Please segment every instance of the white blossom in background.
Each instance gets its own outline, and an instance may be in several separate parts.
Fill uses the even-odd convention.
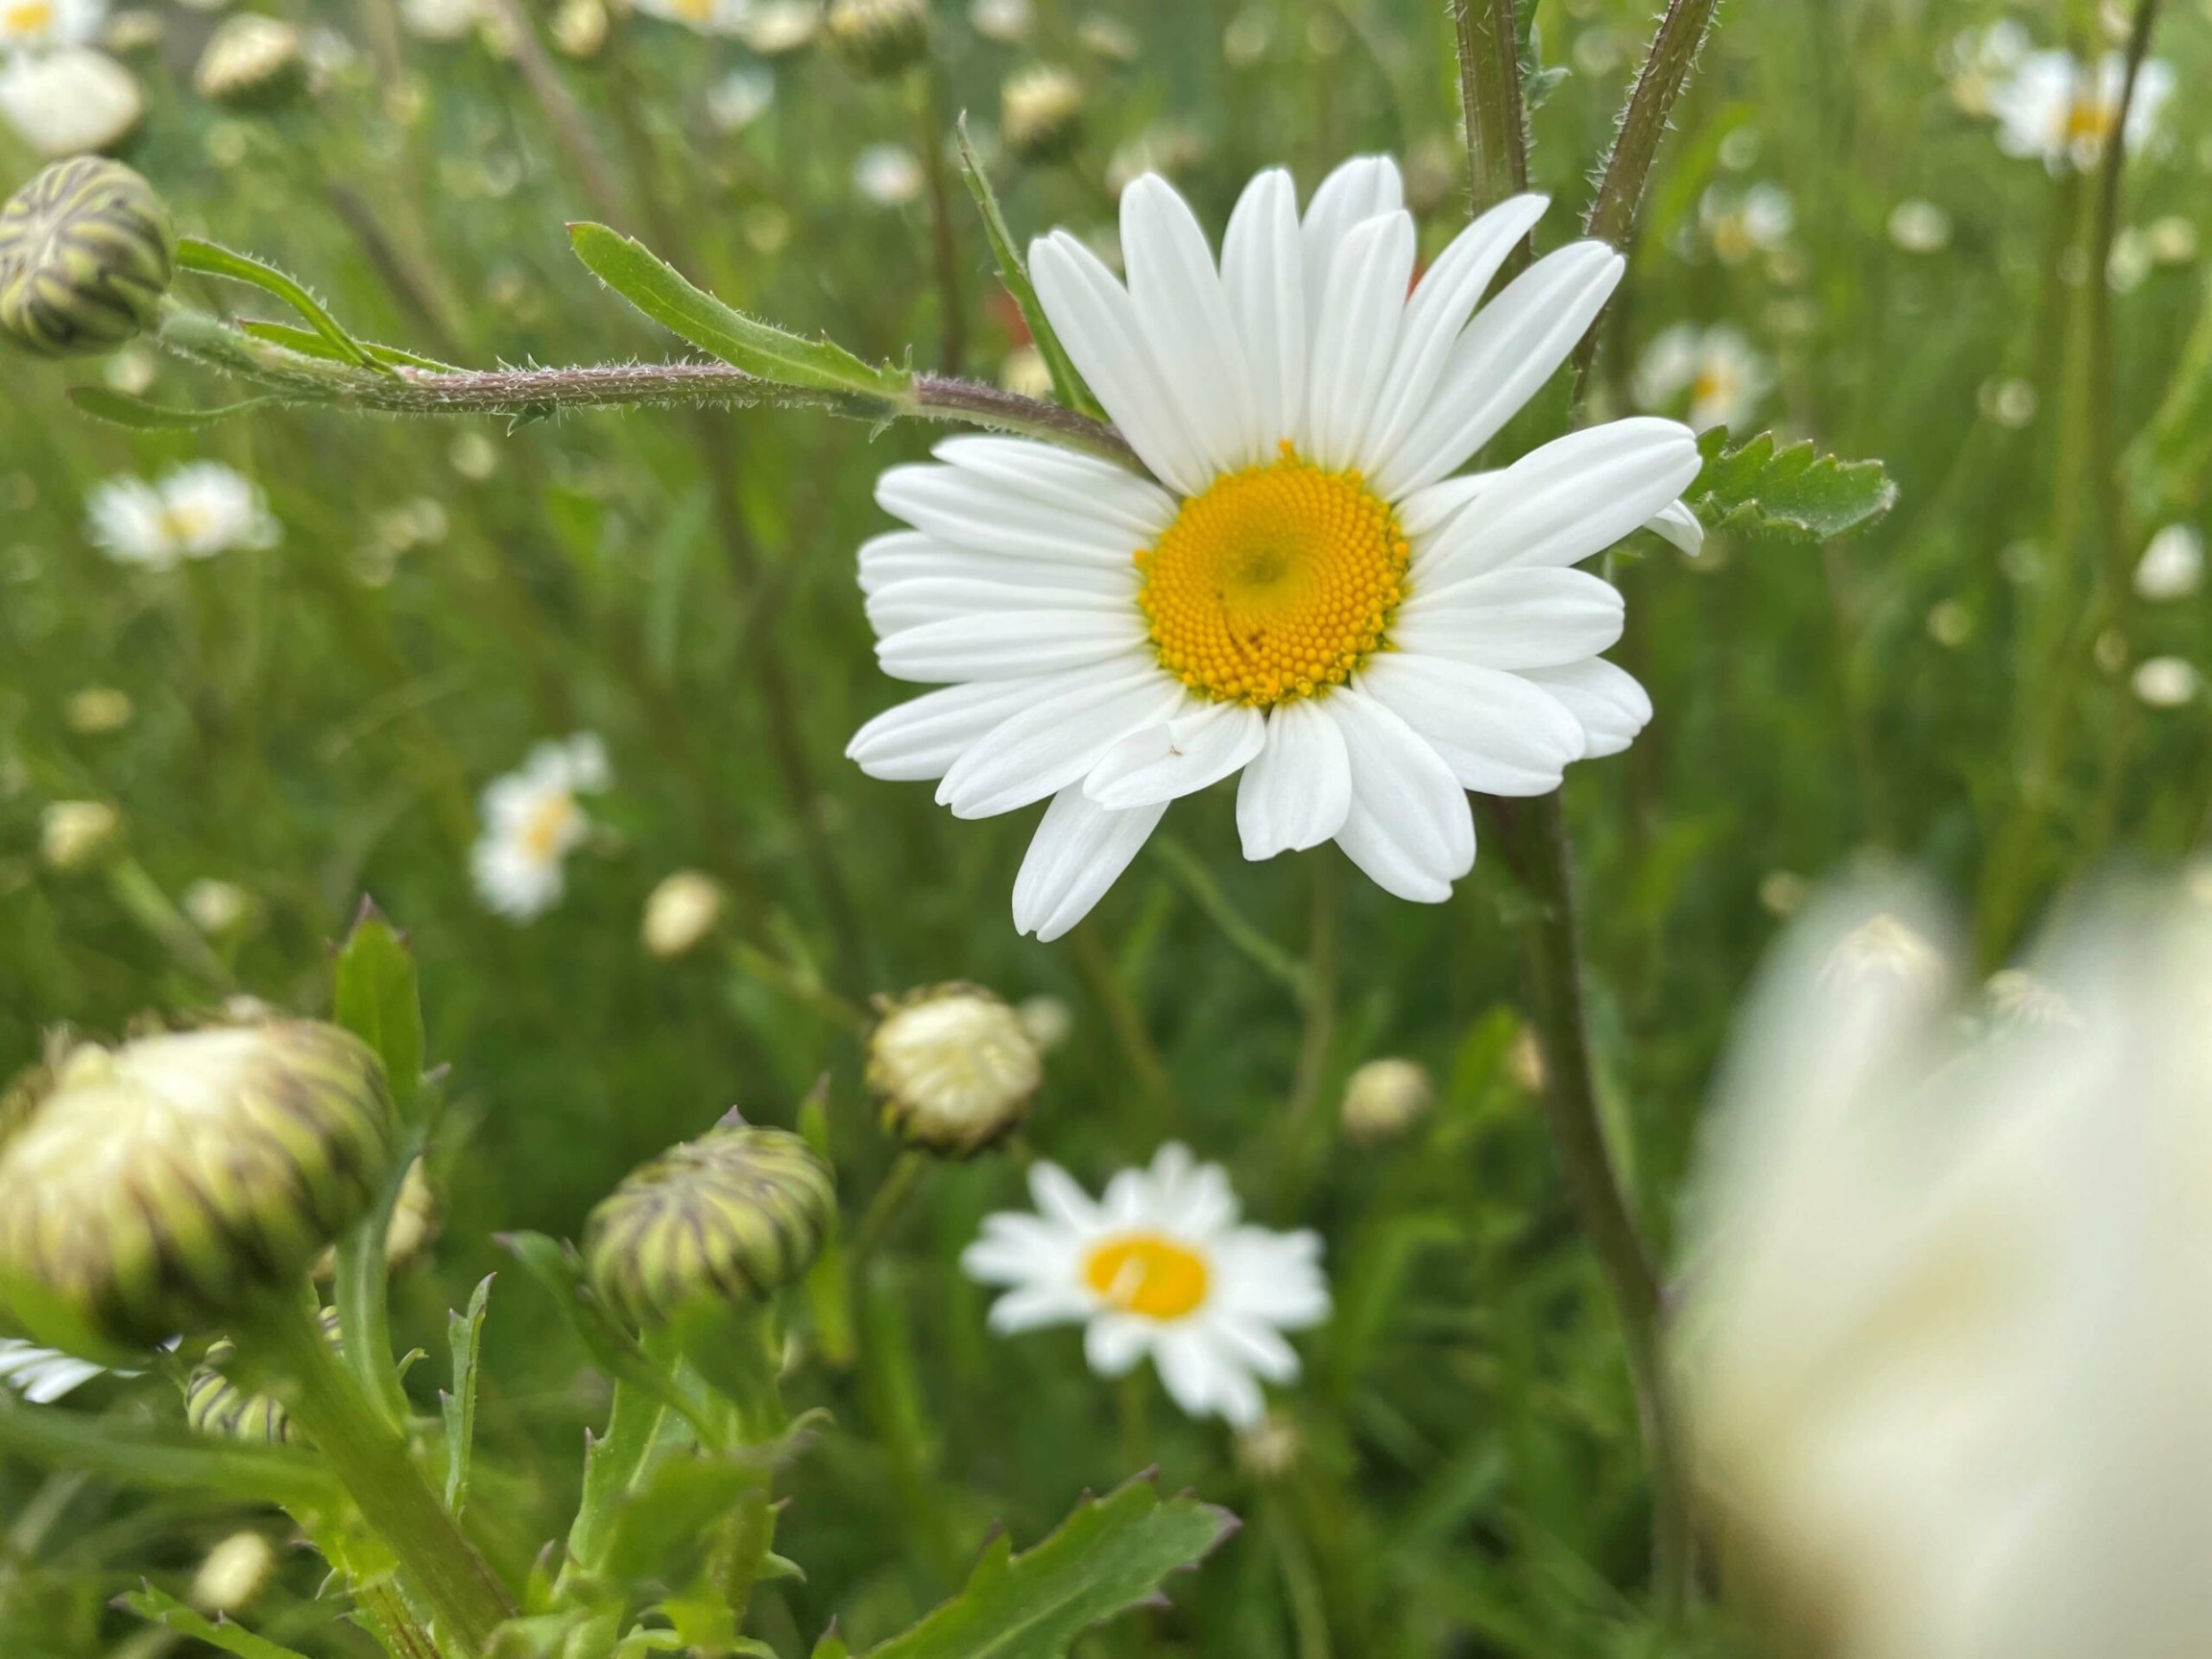
[[[1636,367],[1633,391],[1641,406],[1652,410],[1685,409],[1690,427],[1700,432],[1721,425],[1738,432],[1751,421],[1774,380],[1772,364],[1741,330],[1724,323],[1703,327],[1685,323],[1670,325],[1652,339]]]
[[[1952,232],[1951,217],[1938,204],[1920,199],[1910,199],[1898,204],[1887,217],[1887,229],[1892,243],[1906,252],[1924,254],[1939,252],[1949,244]]]
[[[96,486],[87,496],[86,538],[116,562],[165,571],[184,561],[211,558],[228,550],[274,547],[281,532],[258,485],[224,464],[210,461],[181,465],[151,483],[133,476],[119,476]]]
[[[1864,906],[1824,904],[1789,939],[1740,1025],[1698,1164],[1673,1338],[1682,1407],[1710,1515],[1735,1581],[1775,1623],[1783,1650],[1863,1659],[2200,1659],[2212,1617],[2212,1114],[2205,1111],[2212,1052],[2212,910],[2178,893],[2106,898],[2027,974],[2004,975],[1969,1009],[1956,1007],[1939,927],[1921,922],[1921,948],[1936,963],[1846,950]]]
[[[735,36],[744,33],[753,22],[755,10],[751,0],[631,0],[634,9],[641,14],[664,21],[681,24],[704,35]]]
[[[1462,232],[1410,291],[1416,242],[1394,163],[1368,156],[1331,174],[1301,217],[1288,173],[1263,172],[1246,190],[1228,227],[1220,268],[1191,210],[1159,176],[1138,179],[1119,203],[1127,285],[1065,230],[1033,243],[1031,269],[1044,308],[1072,360],[1153,477],[1042,444],[978,435],[941,442],[935,465],[893,467],[878,480],[878,501],[907,526],[860,549],[860,579],[884,670],[898,679],[945,686],[869,721],[847,751],[873,777],[939,781],[938,801],[970,819],[1051,801],[1014,885],[1015,926],[1049,941],[1075,926],[1127,867],[1173,801],[1236,776],[1241,848],[1254,860],[1334,841],[1377,884],[1404,900],[1441,903],[1476,858],[1468,791],[1532,796],[1558,788],[1565,765],[1624,748],[1650,716],[1643,688],[1600,656],[1622,633],[1621,595],[1579,565],[1663,513],[1673,534],[1695,536],[1677,499],[1700,467],[1692,434],[1676,421],[1640,418],[1592,427],[1547,445],[1491,474],[1453,476],[1561,364],[1619,280],[1623,259],[1603,244],[1577,241],[1539,260],[1479,310],[1476,301],[1546,208],[1534,195],[1509,200]]]
[[[108,150],[137,128],[145,108],[137,79],[122,63],[95,49],[70,46],[0,59],[0,118],[41,156],[49,159]]]
[[[1307,1230],[1285,1235],[1239,1223],[1239,1205],[1220,1166],[1194,1164],[1187,1148],[1173,1142],[1159,1149],[1149,1169],[1127,1168],[1115,1175],[1095,1203],[1060,1166],[1040,1161],[1028,1172],[1036,1212],[994,1214],[961,1258],[965,1272],[979,1283],[1007,1288],[989,1312],[992,1329],[1003,1335],[1057,1324],[1084,1323],[1086,1358],[1101,1377],[1119,1377],[1149,1357],[1169,1395],[1192,1417],[1219,1416],[1240,1431],[1256,1427],[1266,1413],[1262,1382],[1286,1385],[1299,1376],[1299,1359],[1282,1334],[1321,1324],[1331,1311],[1318,1235]]]
[[[2130,682],[2134,694],[2147,707],[2163,709],[2183,707],[2196,699],[2201,683],[2200,676],[2193,664],[2178,656],[2160,656],[2144,661],[2134,669]]]
[[[2007,17],[1983,28],[1960,32],[1938,55],[1938,67],[1946,76],[1954,102],[1967,114],[1988,115],[2000,87],[2010,79],[2033,51],[2032,39],[2022,23]]]
[[[398,13],[403,29],[417,37],[436,42],[452,42],[467,37],[490,17],[490,9],[484,0],[399,0]]]
[[[2204,553],[2202,537],[2195,525],[2176,521],[2161,527],[2149,541],[2135,570],[2132,585],[2137,595],[2150,602],[2168,602],[2191,596],[2201,588],[2204,570]]]
[[[612,781],[604,745],[596,735],[587,733],[535,746],[521,768],[493,781],[483,792],[480,805],[482,831],[472,851],[471,867],[478,897],[487,908],[513,921],[526,924],[550,909],[565,896],[565,860],[589,834],[590,823],[578,797],[607,790]]]
[[[0,58],[90,45],[98,37],[108,12],[107,0],[0,0]]]
[[[59,1400],[107,1371],[97,1364],[16,1339],[0,1338],[0,1386],[12,1390],[33,1405],[47,1405]]]
[[[921,163],[911,151],[898,144],[884,143],[868,147],[856,157],[854,170],[854,186],[864,199],[878,206],[901,206],[918,200],[926,183]]]
[[[2050,171],[2089,170],[2097,164],[2119,121],[2121,97],[2127,76],[2124,58],[2109,52],[2093,65],[2084,65],[2064,50],[2032,52],[1990,94],[1989,112],[1998,122],[1998,146],[2010,156],[2042,159]],[[2172,66],[2154,58],[2142,64],[2128,115],[2124,142],[2130,151],[2140,148],[2154,128],[2176,83]]]
[[[731,135],[752,125],[773,106],[776,90],[775,71],[762,64],[747,64],[733,70],[716,82],[708,94],[707,108],[709,121],[718,132]]]
[[[972,0],[969,12],[971,26],[982,36],[1003,44],[1017,44],[1028,36],[1034,22],[1033,0]]]
[[[1785,245],[1795,226],[1794,209],[1789,191],[1771,181],[1761,181],[1743,189],[1720,184],[1709,187],[1700,198],[1698,212],[1699,228],[1717,256],[1725,264],[1738,265],[1760,253],[1771,252]]]

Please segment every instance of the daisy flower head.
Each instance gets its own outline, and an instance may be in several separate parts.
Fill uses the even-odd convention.
[[[1546,206],[1533,195],[1506,202],[1464,231],[1413,286],[1415,233],[1393,162],[1369,156],[1334,172],[1300,214],[1287,172],[1256,178],[1232,214],[1218,265],[1195,216],[1164,179],[1141,177],[1120,197],[1125,285],[1076,237],[1059,230],[1032,245],[1030,268],[1046,311],[1073,361],[1152,476],[1032,442],[968,436],[938,445],[935,465],[895,466],[878,481],[878,501],[908,526],[860,549],[860,582],[887,673],[942,687],[871,720],[847,751],[873,777],[941,781],[937,799],[960,817],[987,817],[1051,799],[1014,888],[1015,926],[1048,941],[1076,925],[1129,863],[1173,800],[1240,773],[1237,811],[1245,856],[1257,860],[1334,840],[1381,887],[1407,900],[1441,902],[1476,858],[1468,790],[1526,796],[1556,789],[1570,761],[1624,748],[1650,714],[1643,689],[1598,655],[1620,637],[1621,595],[1577,565],[1671,507],[1699,468],[1692,434],[1675,421],[1637,418],[1546,444],[1496,473],[1452,476],[1560,366],[1612,292],[1623,262],[1602,243],[1577,242],[1540,259],[1479,310],[1476,303]]]
[[[144,114],[144,100],[136,78],[118,60],[91,48],[67,46],[0,58],[0,118],[42,157],[57,158],[108,151],[137,128]]]
[[[53,1404],[96,1377],[106,1374],[105,1367],[81,1358],[12,1338],[0,1338],[0,1383],[33,1405]]]
[[[0,56],[86,46],[96,37],[107,13],[106,0],[0,0]]]
[[[634,9],[642,14],[665,21],[683,24],[703,35],[736,36],[752,23],[754,10],[751,0],[633,0]]]
[[[1718,426],[1740,428],[1750,421],[1773,381],[1772,365],[1739,329],[1724,324],[1703,327],[1676,323],[1653,337],[1633,375],[1637,401],[1650,409],[1685,408],[1690,427],[1700,432]]]
[[[1937,67],[1947,78],[1953,101],[1961,110],[1974,115],[1988,115],[1997,89],[2014,74],[2033,50],[2032,40],[2025,27],[2015,19],[2004,18],[1984,27],[1965,30],[1953,37],[1937,55]]]
[[[1057,1324],[1085,1323],[1087,1358],[1098,1375],[1119,1378],[1148,1356],[1170,1397],[1192,1417],[1219,1416],[1238,1429],[1251,1429],[1265,1415],[1261,1382],[1284,1384],[1297,1380],[1300,1361],[1282,1333],[1311,1328],[1329,1317],[1330,1298],[1320,1262],[1321,1239],[1311,1231],[1281,1234],[1239,1223],[1238,1203],[1220,1166],[1194,1164],[1187,1148],[1171,1142],[1160,1148],[1148,1169],[1122,1169],[1095,1202],[1059,1166],[1041,1161],[1029,1172],[1036,1211],[994,1214],[962,1257],[963,1270],[977,1283],[1007,1287],[988,1315],[994,1332],[1006,1334]]]
[[[188,559],[206,559],[231,549],[271,547],[280,539],[280,530],[258,485],[222,463],[209,461],[178,466],[155,483],[124,475],[96,486],[87,498],[87,538],[116,562],[164,571]]]
[[[535,747],[521,767],[493,781],[483,792],[480,805],[483,828],[470,860],[479,900],[490,909],[517,923],[528,923],[553,907],[565,894],[565,860],[589,835],[591,823],[578,800],[581,795],[604,792],[612,782],[604,743],[594,734],[583,732],[564,741],[546,741]]]
[[[2010,156],[2041,159],[2051,173],[2095,168],[2121,119],[2121,101],[2126,83],[2126,62],[2119,53],[2109,53],[2093,64],[2085,64],[2062,49],[2030,53],[1990,93],[1989,112],[1998,122],[1998,146]],[[2154,59],[2141,64],[2122,140],[2129,151],[2139,149],[2152,132],[2175,84],[2172,66]]]

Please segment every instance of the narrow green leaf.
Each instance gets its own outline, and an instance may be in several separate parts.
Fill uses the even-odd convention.
[[[103,387],[84,386],[70,389],[67,395],[74,406],[90,418],[127,428],[143,431],[195,430],[278,401],[274,397],[255,397],[206,409],[187,409],[161,405]]]
[[[371,900],[364,898],[354,924],[336,960],[334,1020],[374,1048],[384,1063],[396,1107],[407,1118],[421,1090],[424,1043],[417,972],[411,947]]]
[[[1772,433],[1764,433],[1736,447],[1728,448],[1726,429],[1715,428],[1697,440],[1704,466],[1684,496],[1708,529],[1811,543],[1822,541],[1863,527],[1885,515],[1894,503],[1897,491],[1879,461],[1845,461],[1820,455],[1810,441],[1779,447]]]
[[[452,1390],[440,1397],[446,1436],[447,1463],[445,1502],[448,1510],[458,1517],[466,1506],[471,1465],[475,1425],[480,1340],[493,1277],[488,1275],[476,1287],[465,1311],[448,1312],[448,1334],[452,1356]]]
[[[1056,399],[1064,405],[1103,420],[1103,410],[1090,392],[1057,337],[1016,246],[994,189],[971,141],[963,112],[955,127],[956,145],[963,178],[982,220],[1002,286],[1015,302],[1049,373]]]
[[[156,1625],[161,1626],[240,1659],[305,1659],[298,1651],[278,1645],[220,1618],[210,1621],[182,1602],[148,1584],[137,1591],[115,1597],[113,1605]]]
[[[850,1647],[839,1633],[836,1625],[833,1622],[817,1642],[811,1651],[810,1659],[849,1659]]]
[[[1169,1575],[1195,1566],[1238,1525],[1229,1512],[1186,1496],[1163,1500],[1153,1477],[1140,1476],[1101,1500],[1086,1500],[1044,1543],[1017,1556],[1003,1533],[987,1546],[964,1591],[905,1632],[870,1650],[867,1659],[1061,1659],[1079,1635],[1111,1618],[1155,1597]]]
[[[345,1502],[344,1493],[317,1457],[283,1446],[206,1441],[179,1431],[89,1415],[63,1407],[23,1406],[0,1389],[0,1450],[39,1463],[78,1470],[125,1485],[157,1489],[211,1492],[249,1502],[275,1503],[291,1509],[333,1507]]]
[[[582,223],[569,226],[574,252],[591,272],[646,315],[722,361],[772,383],[806,390],[890,398],[903,394],[909,377],[902,371],[872,367],[828,340],[811,341],[740,313],[696,286],[640,244],[599,224]]]
[[[237,326],[246,333],[301,353],[332,361],[352,362],[351,357],[342,352],[318,332],[280,323],[248,319],[239,321]],[[402,366],[442,373],[461,373],[460,367],[371,341],[356,341],[356,345],[378,363],[394,367]]]
[[[180,238],[176,261],[180,268],[234,280],[261,289],[290,305],[339,353],[338,359],[363,367],[378,367],[372,356],[300,282],[283,272],[260,260],[199,238]]]

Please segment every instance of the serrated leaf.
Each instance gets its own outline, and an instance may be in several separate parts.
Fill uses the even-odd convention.
[[[1727,430],[1718,427],[1700,436],[1697,446],[1705,464],[1684,496],[1707,529],[1815,543],[1864,527],[1888,512],[1897,493],[1879,461],[1847,461],[1820,454],[1809,440],[1781,447],[1770,431],[1731,449]]]
[[[1089,1629],[1156,1596],[1167,1576],[1196,1565],[1238,1527],[1230,1513],[1188,1496],[1163,1500],[1154,1478],[1140,1475],[1101,1500],[1087,1500],[1044,1542],[1017,1556],[1003,1533],[987,1546],[964,1591],[907,1631],[870,1650],[867,1659],[1061,1659],[1074,1641]]]
[[[697,1552],[717,1523],[749,1494],[762,1489],[771,1473],[758,1458],[703,1452],[693,1455],[668,1457],[653,1468],[617,1508],[606,1571],[616,1579],[668,1578],[672,1565]]]
[[[104,387],[76,387],[67,392],[70,401],[82,413],[96,420],[138,431],[196,430],[279,400],[272,397],[255,397],[206,409],[188,409],[161,405]]]
[[[470,1473],[475,1424],[480,1340],[493,1277],[488,1275],[476,1287],[465,1311],[448,1311],[448,1333],[452,1358],[452,1390],[441,1398],[448,1459],[445,1497],[447,1509],[458,1517],[466,1506]]]
[[[241,1659],[305,1659],[298,1651],[276,1644],[224,1619],[210,1621],[187,1605],[148,1584],[137,1591],[115,1597],[113,1604],[152,1623],[176,1632]]]
[[[646,315],[718,359],[771,383],[807,390],[880,397],[903,393],[909,376],[896,370],[873,367],[828,340],[809,340],[743,314],[697,287],[640,244],[602,225],[582,222],[568,227],[576,255],[595,276]]]

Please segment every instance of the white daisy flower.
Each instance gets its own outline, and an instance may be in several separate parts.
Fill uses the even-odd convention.
[[[143,117],[143,97],[136,78],[121,63],[100,51],[66,45],[52,50],[0,58],[0,118],[42,157],[56,158],[108,150],[132,132]]]
[[[34,1405],[52,1404],[105,1372],[104,1366],[16,1339],[0,1338],[0,1383]]]
[[[1395,164],[1379,156],[1347,163],[1323,183],[1301,221],[1287,172],[1262,173],[1232,215],[1219,269],[1188,205],[1156,175],[1137,180],[1120,199],[1127,287],[1072,235],[1059,230],[1032,245],[1030,270],[1068,352],[1155,479],[1037,443],[972,435],[940,444],[937,465],[894,467],[878,481],[878,501],[911,527],[862,547],[859,577],[884,668],[896,678],[946,685],[868,722],[847,751],[872,777],[942,780],[937,798],[961,817],[987,817],[1052,798],[1014,888],[1015,925],[1048,941],[1076,925],[1134,857],[1172,800],[1241,772],[1237,812],[1246,857],[1262,859],[1333,840],[1382,887],[1409,901],[1443,902],[1477,852],[1467,790],[1527,796],[1555,789],[1569,761],[1623,748],[1649,717],[1649,702],[1631,677],[1598,658],[1622,633],[1621,595],[1594,575],[1572,568],[1673,504],[1700,465],[1690,432],[1674,421],[1634,419],[1572,434],[1490,475],[1451,477],[1561,365],[1619,280],[1621,256],[1589,241],[1542,258],[1478,312],[1476,302],[1546,206],[1532,195],[1502,204],[1457,237],[1408,297],[1416,245]]]
[[[107,14],[106,0],[0,0],[0,55],[84,46],[96,38]]]
[[[563,741],[539,743],[520,769],[496,779],[484,791],[479,805],[484,827],[470,857],[478,897],[488,908],[519,924],[533,920],[557,904],[565,893],[565,858],[589,835],[590,823],[577,797],[605,791],[612,778],[603,743],[589,732]]]
[[[2032,52],[1989,95],[1989,111],[1999,123],[1998,144],[2008,155],[2043,159],[2050,172],[2095,167],[2119,119],[2120,102],[2126,80],[2125,59],[2118,53],[2107,54],[2093,66],[2084,65],[2063,49]],[[2153,129],[2176,82],[2172,66],[2157,59],[2141,65],[2123,140],[2130,151],[2139,148]]]
[[[632,0],[636,12],[665,21],[683,24],[701,34],[733,36],[742,33],[752,21],[754,9],[751,0]]]
[[[1716,185],[1706,190],[1700,199],[1698,216],[1701,229],[1718,257],[1726,265],[1740,265],[1757,253],[1770,252],[1786,244],[1794,227],[1794,206],[1789,192],[1778,184],[1764,180],[1743,189]]]
[[[1167,1391],[1190,1416],[1218,1415],[1238,1429],[1250,1429],[1265,1415],[1260,1381],[1285,1384],[1297,1379],[1300,1361],[1281,1333],[1317,1326],[1331,1311],[1318,1235],[1309,1231],[1281,1234],[1238,1223],[1239,1205],[1219,1165],[1194,1165],[1187,1148],[1170,1142],[1158,1151],[1148,1171],[1131,1168],[1115,1175],[1096,1203],[1058,1166],[1039,1162],[1028,1174],[1038,1213],[998,1213],[986,1218],[981,1237],[962,1254],[963,1270],[979,1283],[1009,1287],[989,1312],[992,1329],[1006,1334],[1054,1324],[1085,1322],[1088,1362],[1101,1376],[1121,1377],[1148,1355]]]
[[[1739,329],[1724,324],[1702,328],[1691,324],[1676,324],[1661,331],[1648,345],[1635,372],[1634,388],[1638,401],[1648,409],[1686,407],[1690,427],[1701,432],[1719,425],[1738,429],[1750,421],[1773,381],[1772,365]]]
[[[206,559],[230,549],[273,547],[281,532],[258,485],[219,462],[199,462],[175,468],[155,484],[132,476],[119,476],[95,487],[87,498],[86,537],[115,561],[165,571],[186,559]]]
[[[2006,17],[1984,28],[1961,31],[1938,55],[1938,67],[1947,75],[1954,103],[1969,114],[1987,115],[1998,87],[2013,75],[2034,47],[2026,28],[2016,20]]]

